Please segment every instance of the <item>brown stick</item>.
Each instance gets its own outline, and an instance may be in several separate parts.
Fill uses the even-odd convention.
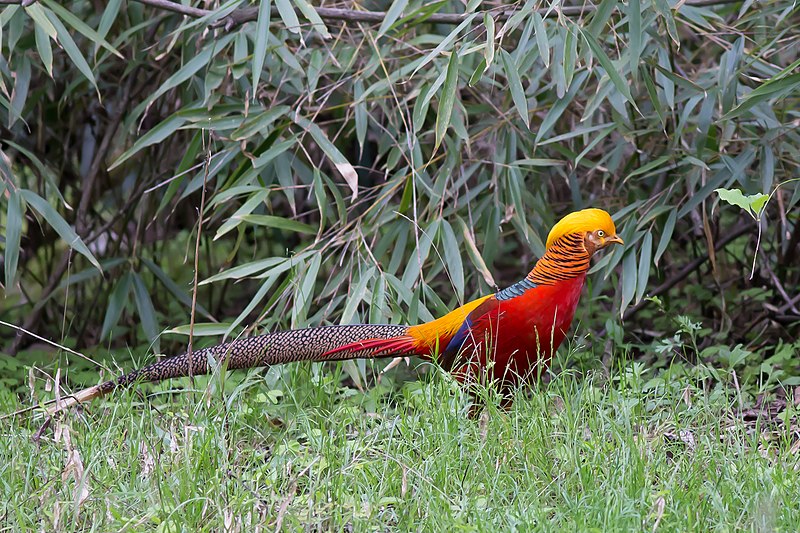
[[[337,8],[314,7],[317,13],[323,20],[333,20],[351,23],[381,23],[385,20],[387,13],[382,12]],[[195,18],[199,18],[212,15],[214,11],[185,5],[169,0],[135,0],[141,3],[160,9]],[[258,20],[258,8],[241,8],[235,10],[225,17],[212,23],[212,27],[223,27],[228,31],[246,22]],[[582,6],[566,6],[555,9],[547,8],[535,9],[542,17],[573,16],[578,16],[596,11],[597,5],[584,5]],[[425,22],[445,24],[459,24],[468,18],[470,14],[434,13],[425,18]],[[738,3],[743,0],[695,0],[685,2],[685,5],[701,7]],[[521,10],[500,10],[494,14],[495,19],[508,19]],[[0,5],[22,4],[25,0],[0,0]],[[277,7],[273,6],[270,12],[274,15],[278,15]],[[475,23],[482,23],[482,17],[475,17]]]

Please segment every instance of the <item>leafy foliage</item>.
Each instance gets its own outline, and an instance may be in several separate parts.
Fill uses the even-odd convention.
[[[597,332],[603,325],[592,318],[619,309],[629,334],[659,339],[671,319],[649,306],[648,294],[703,321],[709,332],[700,349],[719,341],[756,347],[761,329],[786,338],[798,319],[786,288],[798,287],[797,182],[781,189],[770,212],[757,275],[749,282],[745,249],[754,241],[735,213],[717,209],[716,189],[740,188],[747,195],[764,193],[797,173],[797,7],[787,1],[728,3],[607,0],[581,8],[525,3],[393,1],[368,4],[385,15],[371,23],[353,12],[334,20],[304,0],[263,2],[250,14],[241,0],[215,5],[209,11],[176,5],[168,12],[146,2],[108,2],[104,11],[83,0],[65,6],[47,0],[27,6],[7,5],[0,14],[0,108],[4,139],[0,156],[4,281],[3,315],[26,328],[77,347],[148,340],[157,350],[160,331],[185,332],[196,289],[198,313],[205,317],[194,333],[237,335],[252,329],[341,322],[415,322],[432,318],[473,296],[517,280],[543,251],[542,238],[558,215],[591,204],[612,210],[627,246],[598,261],[591,289],[597,305],[587,305],[581,322]],[[764,302],[742,299],[745,290],[766,285],[773,288]],[[30,338],[6,329],[7,351],[17,352]],[[200,286],[190,284],[193,257],[198,256]],[[451,22],[430,22],[449,13],[460,15]]]

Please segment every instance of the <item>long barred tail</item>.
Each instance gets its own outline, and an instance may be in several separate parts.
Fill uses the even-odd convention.
[[[408,327],[399,325],[339,325],[284,331],[236,340],[211,347],[192,351],[191,358],[185,354],[160,360],[107,382],[80,391],[49,407],[48,413],[53,414],[76,404],[86,402],[105,395],[118,388],[126,387],[141,381],[157,382],[170,378],[209,374],[209,361],[224,362],[228,369],[242,369],[281,364],[299,361],[332,361],[361,358],[379,358],[415,354],[414,340],[407,336]]]

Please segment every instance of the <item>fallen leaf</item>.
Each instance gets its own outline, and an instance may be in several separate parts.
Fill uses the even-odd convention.
[[[140,443],[139,452],[141,458],[142,466],[142,475],[145,477],[149,477],[154,470],[155,466],[155,460],[153,456],[150,452],[149,448],[145,442],[141,441]]]
[[[662,518],[664,514],[665,504],[665,499],[663,496],[659,496],[656,500],[651,510],[651,514],[655,520],[652,531],[654,532],[656,531]]]

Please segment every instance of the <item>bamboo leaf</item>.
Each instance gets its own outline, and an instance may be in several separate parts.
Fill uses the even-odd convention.
[[[55,28],[58,41],[75,66],[96,90],[99,98],[100,93],[92,70],[85,59],[66,28],[60,20],[53,13],[48,11],[46,14],[48,19]]]
[[[17,269],[20,249],[22,230],[24,219],[24,208],[22,204],[22,200],[18,192],[12,189],[9,193],[7,201],[7,211],[5,225],[5,245],[3,254],[4,258],[5,280],[5,293],[9,294],[13,287]]]
[[[46,33],[50,38],[55,39],[57,38],[57,30],[49,20],[44,8],[38,3],[34,3],[24,8],[25,11],[33,20],[36,26]]]
[[[154,144],[160,143],[173,134],[182,126],[187,123],[187,119],[176,114],[174,114],[153,128],[143,135],[127,150],[120,155],[117,159],[109,168],[110,171],[116,168],[143,149]]]
[[[13,91],[11,95],[9,119],[9,127],[13,126],[16,121],[21,118],[28,95],[31,76],[31,66],[28,57],[23,57],[20,65],[16,72],[16,78]]]
[[[359,304],[365,300],[367,286],[372,280],[375,269],[371,266],[366,272],[361,274],[356,285],[349,291],[346,304],[342,314],[341,324],[349,324],[353,323],[353,319]]]
[[[638,78],[639,62],[643,46],[643,36],[641,18],[641,7],[640,0],[628,0],[627,9],[629,37],[630,44],[628,48],[630,70],[634,80]]]
[[[800,73],[781,77],[776,76],[768,80],[752,91],[733,109],[722,118],[725,119],[732,119],[740,116],[755,106],[768,101],[783,94],[787,94],[795,92],[800,88]]]
[[[131,283],[131,275],[129,271],[123,274],[114,286],[109,298],[109,300],[101,331],[101,339],[106,339],[118,322],[121,315],[128,301]]]
[[[53,56],[50,38],[46,32],[42,29],[40,25],[36,24],[34,29],[36,46],[40,57],[45,68],[49,76],[53,77]]]
[[[628,252],[623,258],[622,271],[622,290],[620,312],[622,317],[622,314],[634,297],[637,285],[637,271],[636,254],[632,252]]]
[[[133,285],[134,298],[143,330],[148,340],[156,353],[160,353],[159,328],[155,310],[146,287],[142,279],[135,271],[131,273]]]
[[[389,31],[402,14],[408,4],[408,0],[394,0],[381,24],[376,37],[379,38]]]
[[[544,62],[545,68],[549,68],[550,64],[550,45],[544,21],[541,15],[537,11],[532,13],[535,35],[535,36],[540,56]]]
[[[269,43],[269,31],[271,8],[271,0],[261,0],[259,3],[258,16],[256,26],[255,44],[253,52],[252,66],[253,86],[253,92],[252,97],[255,101],[257,94]]]
[[[289,0],[275,0],[276,6],[279,14],[286,28],[291,32],[299,34],[300,32],[300,24],[296,14]]]
[[[192,300],[190,295],[173,281],[157,264],[146,258],[140,258],[141,262],[147,267],[174,297],[188,308],[191,309],[192,305]],[[212,321],[215,321],[214,317],[200,302],[194,304],[197,311]]]
[[[677,209],[671,209],[664,227],[662,231],[661,236],[654,258],[654,264],[658,266],[659,261],[670,242],[672,238],[677,218]]]
[[[70,27],[90,40],[98,47],[102,47],[121,59],[124,59],[121,53],[111,45],[96,31],[67,9],[60,4],[52,0],[39,0],[54,12],[47,15],[51,17],[55,14],[66,22]]]
[[[352,192],[351,201],[353,201],[357,198],[358,190],[358,176],[353,166],[328,138],[326,134],[315,124],[298,114],[294,115],[294,121],[300,126],[310,133],[314,140],[320,147],[327,157],[328,157],[345,180]]]
[[[495,53],[495,22],[491,15],[488,12],[484,14],[484,23],[486,30],[486,45],[484,49],[484,56],[487,67],[491,65],[494,59]]]
[[[225,335],[229,327],[229,323],[195,323],[193,327],[187,324],[166,330],[165,333],[175,334],[187,336],[192,335],[193,337],[216,336]]]
[[[458,82],[458,74],[460,63],[459,56],[454,50],[450,57],[447,68],[446,75],[439,102],[435,128],[436,136],[434,151],[436,151],[441,144],[447,129],[450,125],[451,116],[456,97]]]
[[[500,55],[504,71],[506,73],[509,83],[509,87],[516,110],[522,119],[524,124],[529,128],[530,122],[528,111],[527,101],[519,74],[516,65],[508,52],[500,48]]]
[[[231,139],[235,141],[247,140],[257,134],[267,134],[269,126],[273,124],[276,120],[287,115],[291,109],[289,106],[283,105],[269,108],[265,111],[259,113],[255,113],[249,117],[235,130],[230,135]]]
[[[324,39],[329,39],[331,36],[326,26],[314,7],[309,4],[306,0],[294,0],[296,5],[301,12],[311,23],[315,30],[321,34]]]
[[[647,284],[649,277],[652,253],[652,246],[653,238],[652,234],[649,230],[645,235],[640,248],[639,265],[637,275],[637,286],[636,290],[635,303],[639,303],[643,297],[647,288]]]
[[[473,20],[477,15],[477,13],[472,13],[461,23],[453,30],[418,64],[411,75],[412,77],[421,69],[426,66],[437,57],[454,42],[463,30],[471,25]]]
[[[100,264],[82,240],[69,225],[48,202],[30,190],[19,190],[21,196],[27,203],[31,207],[44,218],[47,222],[69,246],[79,253],[85,256],[95,268],[102,271]]]
[[[256,225],[307,234],[316,234],[316,228],[308,224],[280,217],[268,215],[241,215],[237,217],[244,222]]]
[[[593,35],[592,34],[579,29],[590,48],[593,54],[598,60],[615,87],[630,104],[638,111],[638,107],[632,97],[628,85],[620,76],[617,68],[605,53]]]
[[[453,285],[459,302],[463,302],[464,298],[464,274],[462,261],[459,246],[452,228],[446,220],[442,220],[441,227],[442,231],[441,233],[444,252],[444,259],[446,263],[446,267]]]

